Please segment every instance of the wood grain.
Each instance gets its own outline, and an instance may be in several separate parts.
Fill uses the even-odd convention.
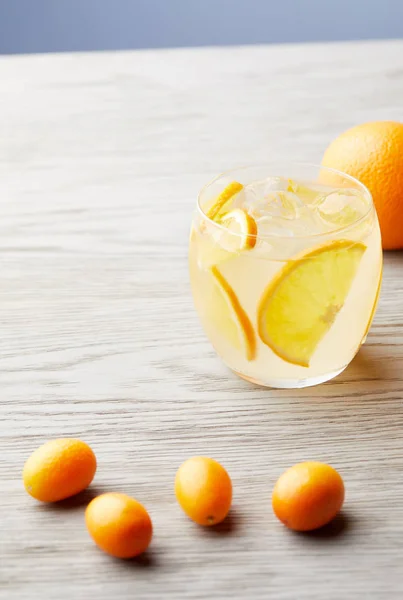
[[[0,479],[1,483],[0,598],[6,600],[168,599],[245,598],[285,600],[400,599],[403,593],[403,401],[403,259],[400,253],[387,253],[380,306],[367,343],[348,370],[331,383],[302,391],[261,390],[231,375],[214,354],[202,332],[192,305],[187,272],[187,234],[198,188],[225,168],[261,161],[270,156],[318,162],[329,140],[347,127],[366,120],[403,118],[403,41],[311,45],[12,57],[0,58]],[[270,505],[271,488],[282,470],[297,461],[309,458],[331,462],[344,475],[347,491],[344,517],[322,533],[308,536],[291,535],[274,520]],[[20,474],[25,459],[39,443],[56,436],[78,436],[92,445],[100,463],[93,488],[78,499],[52,507],[37,504],[23,492]],[[83,511],[88,498],[106,489],[129,492],[147,505],[154,521],[155,535],[150,553],[136,562],[116,562],[97,552],[84,528]],[[216,531],[197,529],[180,513],[173,495],[173,475],[183,459],[198,453],[211,455],[224,463],[233,477],[235,493],[233,517]]]

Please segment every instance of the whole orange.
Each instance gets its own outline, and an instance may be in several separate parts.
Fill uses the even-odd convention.
[[[36,499],[45,502],[55,502],[72,496],[82,491],[90,484],[94,477],[97,465],[95,455],[90,447],[79,439],[64,438],[49,441],[33,452],[24,465],[23,474],[23,482],[28,493]]]
[[[272,504],[275,515],[289,528],[298,531],[310,531],[323,526],[331,521],[341,509],[344,499],[344,486],[342,478],[336,470],[329,465],[317,462],[303,462],[295,465],[282,474],[275,485],[272,497]]]
[[[95,543],[105,552],[117,558],[132,558],[144,552],[150,544],[152,536],[152,524],[149,514],[142,504],[127,495],[119,493],[105,493],[93,499],[87,507],[85,515],[86,525],[89,532]]]
[[[231,480],[227,472],[221,464],[211,458],[199,456],[186,460],[178,469],[175,480],[175,491],[176,497],[183,511],[194,521],[200,525],[209,526],[219,523],[224,520],[230,510],[232,498],[232,485]]]
[[[323,166],[335,168],[357,178],[369,189],[373,197],[379,220],[382,237],[382,244],[384,249],[396,249],[403,248],[403,123],[388,121],[381,121],[361,124],[348,130],[335,139],[326,150],[322,162]]]

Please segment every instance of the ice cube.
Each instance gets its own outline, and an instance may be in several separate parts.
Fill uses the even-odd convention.
[[[243,207],[256,219],[266,216],[270,216],[293,220],[299,217],[299,210],[304,207],[304,204],[295,193],[287,190],[288,182],[285,178],[277,177],[272,177],[265,180],[256,182],[245,187],[245,194]]]
[[[306,205],[310,205],[316,202],[319,197],[332,191],[335,189],[316,182],[309,182],[301,180],[289,179],[288,182],[288,186],[287,190],[295,193]]]
[[[288,179],[281,177],[274,177],[269,177],[262,180],[259,180],[245,186],[246,193],[251,192],[259,196],[265,196],[271,192],[287,191],[288,185]]]
[[[368,202],[358,190],[343,188],[317,198],[313,207],[317,214],[325,225],[327,225],[331,228],[338,227],[345,227],[351,225],[362,217],[367,212],[368,206]]]
[[[294,229],[290,225],[289,220],[276,216],[271,216],[267,215],[259,218],[256,221],[258,228],[258,235],[264,236],[287,237],[293,237],[295,233]]]
[[[244,187],[244,208],[250,212],[258,212],[267,205],[267,200],[269,195],[276,192],[286,191],[287,187],[287,180],[280,177],[270,177],[263,180],[256,181]]]
[[[300,217],[301,211],[306,206],[294,192],[280,191],[282,192],[272,192],[268,197],[268,204],[267,209],[270,215],[280,217],[283,219],[294,220]]]

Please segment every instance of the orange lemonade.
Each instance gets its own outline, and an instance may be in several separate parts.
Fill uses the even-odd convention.
[[[330,169],[297,165],[289,173],[280,168],[274,172],[264,167],[249,167],[220,176],[202,190],[192,225],[190,239],[190,275],[195,304],[206,333],[217,352],[228,366],[241,377],[259,384],[273,387],[294,388],[318,384],[332,378],[345,369],[364,342],[374,315],[381,285],[382,259],[380,231],[371,196],[367,189],[354,178]]]

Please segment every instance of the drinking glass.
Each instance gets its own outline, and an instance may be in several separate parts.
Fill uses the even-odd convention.
[[[320,166],[301,164],[287,165],[268,164],[242,168],[221,174],[200,191],[191,227],[189,259],[191,284],[195,305],[205,331],[217,353],[231,370],[245,379],[261,385],[279,388],[301,388],[330,380],[346,368],[365,340],[374,316],[380,291],[382,274],[382,252],[379,226],[371,194],[365,186],[349,175]]]

